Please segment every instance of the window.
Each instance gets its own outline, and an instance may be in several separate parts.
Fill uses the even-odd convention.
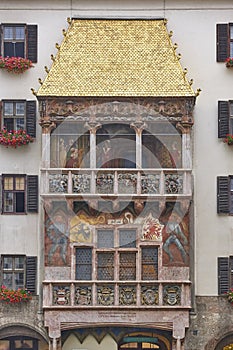
[[[218,294],[221,295],[226,293],[231,288],[233,288],[233,256],[228,256],[230,257],[218,257]]]
[[[148,280],[157,280],[158,276],[158,246],[145,246],[144,243],[138,243],[136,230],[131,228],[127,229],[97,229],[95,233],[94,245],[87,247],[76,247],[76,280],[91,280],[112,281],[116,280],[123,281]]]
[[[2,126],[6,127],[8,131],[13,130],[17,130],[22,129],[26,130],[29,135],[36,138],[36,101],[15,100],[3,100],[2,103]]]
[[[17,214],[29,212],[38,212],[38,176],[30,175],[31,176],[21,175],[2,175],[2,213],[7,214]]]
[[[224,23],[222,24],[217,24],[216,32],[217,36],[217,51],[216,49],[217,55],[217,62],[225,62],[226,58],[231,57],[233,57],[233,23]]]
[[[2,24],[0,30],[1,28],[0,35],[1,40],[0,51],[0,55],[4,57],[14,57],[12,56],[18,57],[29,58],[32,62],[37,63],[37,25],[15,24]]]
[[[36,283],[37,261],[37,257],[27,257],[23,255],[2,255],[1,258],[1,285],[5,285],[8,288],[15,290],[19,288],[26,288],[32,293],[36,293]]]
[[[233,214],[233,177],[232,175],[230,176],[221,176],[217,177],[217,212],[220,214]]]
[[[218,101],[218,138],[225,138],[227,134],[233,134],[233,101]]]

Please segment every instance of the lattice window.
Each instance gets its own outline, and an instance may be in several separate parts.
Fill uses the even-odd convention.
[[[122,280],[135,280],[136,278],[136,253],[134,252],[121,252],[120,255],[119,260],[120,264],[119,269],[119,279]]]
[[[142,248],[142,280],[156,280],[158,277],[158,252],[157,248],[151,247],[146,247]]]
[[[91,280],[92,278],[92,248],[78,248],[76,251],[76,279],[81,280]]]
[[[97,233],[97,247],[100,248],[113,248],[114,246],[114,231],[112,230],[98,230]]]
[[[104,253],[97,253],[97,279],[100,280],[114,280],[114,253],[112,252],[106,252]]]
[[[126,229],[124,230],[120,230],[119,233],[119,246],[125,248],[135,248],[136,246],[136,230],[130,229]]]

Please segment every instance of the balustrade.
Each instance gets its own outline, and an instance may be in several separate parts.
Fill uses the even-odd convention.
[[[50,194],[55,195],[66,194],[83,195],[81,194],[98,195],[106,195],[159,196],[191,196],[191,170],[177,169],[142,170],[134,169],[83,169],[79,170],[75,169],[42,169],[41,172],[42,195]]]
[[[190,281],[156,281],[152,283],[151,281],[145,282],[127,281],[129,282],[107,282],[99,281],[91,282],[85,281],[79,282],[75,281],[69,282],[57,282],[44,282],[44,287],[43,292],[44,298],[43,303],[43,307],[49,308],[66,307],[110,307],[132,307],[132,306],[140,308],[151,307],[156,308],[167,307],[190,308]]]

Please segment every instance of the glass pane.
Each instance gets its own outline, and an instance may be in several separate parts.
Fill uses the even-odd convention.
[[[158,273],[158,252],[157,248],[142,248],[142,280],[156,280],[158,276],[157,271]]]
[[[12,118],[4,118],[3,122],[3,126],[5,126],[8,131],[12,131],[14,128],[14,119]]]
[[[136,230],[120,230],[119,235],[119,246],[123,248],[132,248],[136,247]]]
[[[97,233],[97,247],[100,248],[113,248],[114,246],[114,234],[113,230],[98,230]]]
[[[81,248],[76,250],[76,279],[81,280],[91,280],[92,278],[92,249],[90,248]]]
[[[13,193],[4,193],[4,212],[11,212],[15,211],[13,209]]]
[[[13,190],[13,177],[4,177],[4,190]]]
[[[19,212],[22,213],[25,211],[25,203],[24,199],[25,197],[24,192],[19,192],[15,193],[15,195],[16,203],[15,210],[18,214]]]
[[[15,129],[18,130],[26,128],[25,127],[25,125],[24,118],[16,118],[15,122],[16,120],[16,125]]]
[[[15,273],[14,276],[14,281],[15,289],[22,288],[24,287],[24,273],[20,272],[22,273]]]
[[[3,268],[6,269],[12,269],[13,267],[13,258],[11,257],[4,257],[3,260]]]
[[[25,35],[24,34],[25,32],[24,27],[20,26],[22,27],[15,27],[15,39],[18,40],[24,40]]]
[[[4,39],[7,40],[13,39],[13,27],[4,27]]]
[[[114,278],[114,253],[98,253],[98,266],[97,279],[100,280],[113,280]]]
[[[16,115],[24,115],[25,111],[25,106],[24,102],[17,102],[16,105]]]
[[[24,42],[16,42],[14,45],[14,56],[21,57],[25,58],[24,57]]]
[[[126,252],[124,253],[120,253],[120,259],[119,278],[121,280],[135,280],[136,278],[136,253],[132,253]]]
[[[15,269],[24,269],[24,257],[15,257]]]
[[[25,186],[24,187],[25,182],[24,179],[25,181],[24,177],[16,177],[15,180],[15,189],[18,190],[24,190]]]
[[[3,285],[9,288],[12,288],[13,287],[12,282],[13,284],[13,277],[12,273],[3,273]]]
[[[4,115],[7,115],[12,116],[13,114],[13,102],[5,102],[4,105]]]
[[[233,42],[230,42],[230,57],[233,57]]]

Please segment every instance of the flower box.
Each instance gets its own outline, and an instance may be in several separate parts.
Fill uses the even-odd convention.
[[[227,134],[225,138],[224,137],[223,142],[228,144],[229,145],[233,145],[233,135],[229,134]]]
[[[34,139],[29,135],[28,135],[26,131],[22,129],[18,130],[9,131],[8,132],[6,128],[2,128],[4,129],[0,130],[0,145],[4,145],[6,147],[11,147],[16,148],[23,145],[26,145],[34,141]]]
[[[226,62],[226,67],[229,68],[229,67],[233,67],[233,57],[230,57],[226,59],[225,64]]]
[[[9,289],[5,286],[1,286],[0,291],[0,301],[2,301],[8,304],[12,304],[24,302],[27,302],[32,299],[32,297],[29,291],[25,289],[20,289],[22,288],[16,289],[18,290]]]
[[[17,74],[23,73],[24,72],[30,68],[33,67],[32,61],[31,61],[28,59],[20,57],[5,57],[0,56],[0,68],[12,73]]]

